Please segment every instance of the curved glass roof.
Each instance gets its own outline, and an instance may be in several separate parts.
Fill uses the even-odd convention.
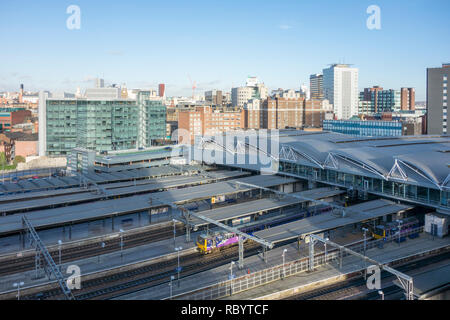
[[[413,136],[391,137],[354,137],[338,133],[324,132],[311,133],[313,132],[282,130],[279,134],[279,141],[280,147],[287,146],[294,150],[298,150],[309,155],[319,162],[323,164],[330,153],[338,163],[342,163],[342,169],[354,166],[358,170],[380,173],[387,180],[399,180],[398,176],[391,174],[392,171],[400,170],[407,176],[402,179],[419,185],[426,184],[431,184],[441,189],[449,187],[446,179],[450,173],[449,162],[450,164],[450,136]]]

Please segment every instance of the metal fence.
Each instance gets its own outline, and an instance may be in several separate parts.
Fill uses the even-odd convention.
[[[65,167],[52,167],[48,168],[41,168],[22,170],[6,171],[2,171],[0,167],[0,177],[3,183],[6,180],[10,180],[22,178],[24,177],[37,175],[38,176],[51,176],[51,175],[56,173],[57,174],[65,170]]]
[[[309,270],[309,264],[310,262],[308,256],[304,258],[258,271],[253,273],[230,280],[221,282],[199,289],[173,296],[174,299],[197,300],[211,300],[218,299],[251,289],[298,274],[305,271]],[[314,268],[325,265],[326,263],[337,262],[344,257],[351,254],[347,252],[340,253],[338,249],[333,248],[328,251],[325,257],[324,250],[314,255]],[[397,234],[384,239],[373,240],[349,245],[348,248],[359,253],[364,253],[364,250],[368,250],[374,248],[382,248],[384,244],[389,243],[398,239]],[[402,234],[402,238],[414,234],[423,232],[423,226]]]

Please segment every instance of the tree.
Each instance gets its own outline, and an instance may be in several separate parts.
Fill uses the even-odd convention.
[[[18,163],[25,163],[26,161],[24,157],[19,155],[15,157],[13,163],[16,167]]]
[[[7,165],[7,161],[6,157],[5,152],[0,152],[0,166],[5,166]]]

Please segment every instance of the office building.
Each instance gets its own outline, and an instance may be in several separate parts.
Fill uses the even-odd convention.
[[[0,108],[0,132],[7,131],[11,130],[13,126],[17,124],[24,123],[27,118],[31,118],[32,114],[33,113],[29,110],[24,109],[26,108],[10,108],[6,107],[8,108]]]
[[[138,99],[81,98],[77,99],[71,98],[61,99],[47,98],[41,93],[39,116],[39,155],[67,155],[71,149],[79,147],[100,152],[119,150],[135,149],[139,147],[147,147],[152,145],[152,141],[156,139],[164,139],[166,135],[165,107],[160,100],[149,100],[149,92],[139,92]]]
[[[328,100],[333,105],[335,117],[338,119],[348,119],[353,116],[358,114],[358,102],[359,97],[358,86],[358,69],[345,64],[333,64],[328,68],[323,70],[323,84],[324,98]]]
[[[441,68],[428,68],[427,73],[427,134],[448,134],[447,122],[448,123],[447,117],[448,115],[448,81],[450,73],[450,63],[443,64]]]
[[[86,89],[84,97],[88,99],[117,99],[121,98],[121,89],[118,87],[114,87],[106,88],[100,87],[102,88],[90,88]]]
[[[360,92],[359,99],[359,103],[358,114],[368,114],[382,112],[392,112],[400,110],[400,91],[391,89],[385,90],[381,87],[375,86],[371,88],[365,88],[363,92]]]
[[[246,86],[242,87],[232,88],[231,97],[232,106],[242,108],[247,101],[253,99],[258,99],[265,100],[268,96],[268,90],[263,83],[259,83],[257,77],[249,77],[246,82]]]
[[[139,91],[137,99],[139,108],[138,137],[138,147],[148,147],[152,146],[154,141],[166,138],[166,107],[160,98],[154,98],[155,93],[152,89],[147,91]]]
[[[163,97],[165,97],[165,84],[159,84],[158,89],[158,96],[162,98]]]
[[[357,136],[388,136],[392,137],[397,136],[401,136],[403,131],[403,127],[402,123],[397,121],[363,120],[323,120],[323,130],[345,134]]]
[[[405,111],[408,110],[412,111],[415,110],[415,89],[413,88],[401,88],[401,110]]]
[[[310,75],[310,95],[311,99],[324,99],[323,90],[323,75],[321,74],[312,74],[314,75]]]
[[[96,88],[104,88],[104,79],[100,78],[97,78],[96,81]]]
[[[208,104],[219,106],[223,105],[224,101],[224,97],[223,96],[222,91],[218,90],[211,90],[205,92],[205,102],[210,103]]]

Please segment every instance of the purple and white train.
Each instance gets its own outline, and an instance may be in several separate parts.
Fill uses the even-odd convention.
[[[212,234],[202,234],[198,236],[197,241],[197,246],[200,250],[202,252],[206,254],[218,249],[232,245],[237,244],[239,240],[239,236],[234,233],[218,232]]]

